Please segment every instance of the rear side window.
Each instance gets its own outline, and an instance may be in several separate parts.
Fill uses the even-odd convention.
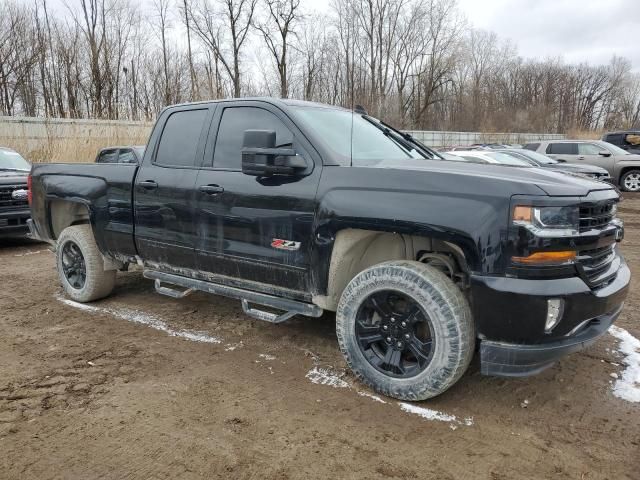
[[[525,145],[524,146],[523,148],[528,150],[535,151],[540,147],[540,143],[529,143]]]
[[[609,134],[605,136],[604,141],[611,143],[618,146],[623,146],[625,142],[624,141],[625,134]]]
[[[114,149],[109,149],[111,150],[105,150],[101,151],[98,157],[97,162],[98,163],[116,163],[118,160],[118,150]]]
[[[199,110],[190,110],[174,112],[169,117],[164,127],[156,155],[155,163],[160,165],[184,167],[185,166],[195,166],[197,149],[200,137],[207,114],[206,108]]]
[[[136,159],[134,154],[132,150],[130,149],[121,149],[119,153],[118,162],[121,163],[136,163]]]
[[[551,154],[556,154],[577,155],[578,153],[578,148],[577,144],[573,143],[551,143],[547,146],[546,153]]]
[[[222,169],[241,170],[241,150],[245,130],[272,130],[276,132],[276,147],[290,147],[293,141],[293,135],[280,119],[269,111],[255,107],[229,107],[224,110],[220,122],[216,139],[213,162],[213,167]]]

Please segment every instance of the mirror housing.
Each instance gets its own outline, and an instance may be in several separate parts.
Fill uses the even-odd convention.
[[[608,151],[602,150],[603,151],[599,151],[599,155],[605,157],[610,157],[611,155],[612,154]]]
[[[295,150],[291,148],[275,148],[276,136],[276,132],[269,130],[246,130],[243,137],[242,156],[242,172],[248,175],[259,176],[285,175],[292,176],[301,174],[307,169],[307,165],[304,159],[296,154]]]

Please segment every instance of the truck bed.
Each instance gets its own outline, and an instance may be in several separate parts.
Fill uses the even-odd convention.
[[[103,252],[111,255],[115,258],[129,258],[136,255],[134,236],[133,205],[133,184],[138,166],[131,164],[102,164],[50,163],[52,164],[34,164],[31,174],[32,210],[33,227],[40,238],[53,243],[61,232],[56,223],[62,223],[62,219],[73,217],[73,223],[85,223],[90,218],[98,245]],[[54,209],[57,214],[52,216]]]

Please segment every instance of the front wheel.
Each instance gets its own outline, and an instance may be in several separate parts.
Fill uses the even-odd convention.
[[[72,299],[79,302],[88,302],[102,298],[110,294],[115,286],[116,270],[104,270],[104,260],[97,246],[90,225],[76,225],[65,228],[58,238],[56,252],[57,271],[62,286],[68,296]]]
[[[402,400],[422,400],[439,395],[452,386],[466,371],[474,353],[475,333],[469,305],[461,290],[442,272],[430,266],[414,261],[391,261],[374,266],[357,275],[348,285],[342,295],[336,314],[338,342],[349,366],[360,380],[382,394]]]
[[[640,170],[631,170],[624,173],[620,179],[620,186],[624,191],[631,192],[636,192],[640,191]]]

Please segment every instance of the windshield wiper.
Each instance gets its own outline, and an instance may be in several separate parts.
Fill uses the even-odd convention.
[[[438,153],[432,150],[421,142],[417,140],[411,135],[405,132],[403,132],[393,127],[380,119],[380,122],[382,125],[395,132],[412,145],[418,147],[418,149],[427,154],[428,158],[435,158],[444,159]]]
[[[414,149],[411,144],[400,135],[396,134],[394,129],[384,126],[380,123],[372,118],[366,115],[362,115],[363,119],[381,131],[386,136],[403,149],[409,152]]]
[[[0,165],[0,171],[10,171],[25,172],[29,172],[29,169],[22,169],[6,167],[1,167]]]

